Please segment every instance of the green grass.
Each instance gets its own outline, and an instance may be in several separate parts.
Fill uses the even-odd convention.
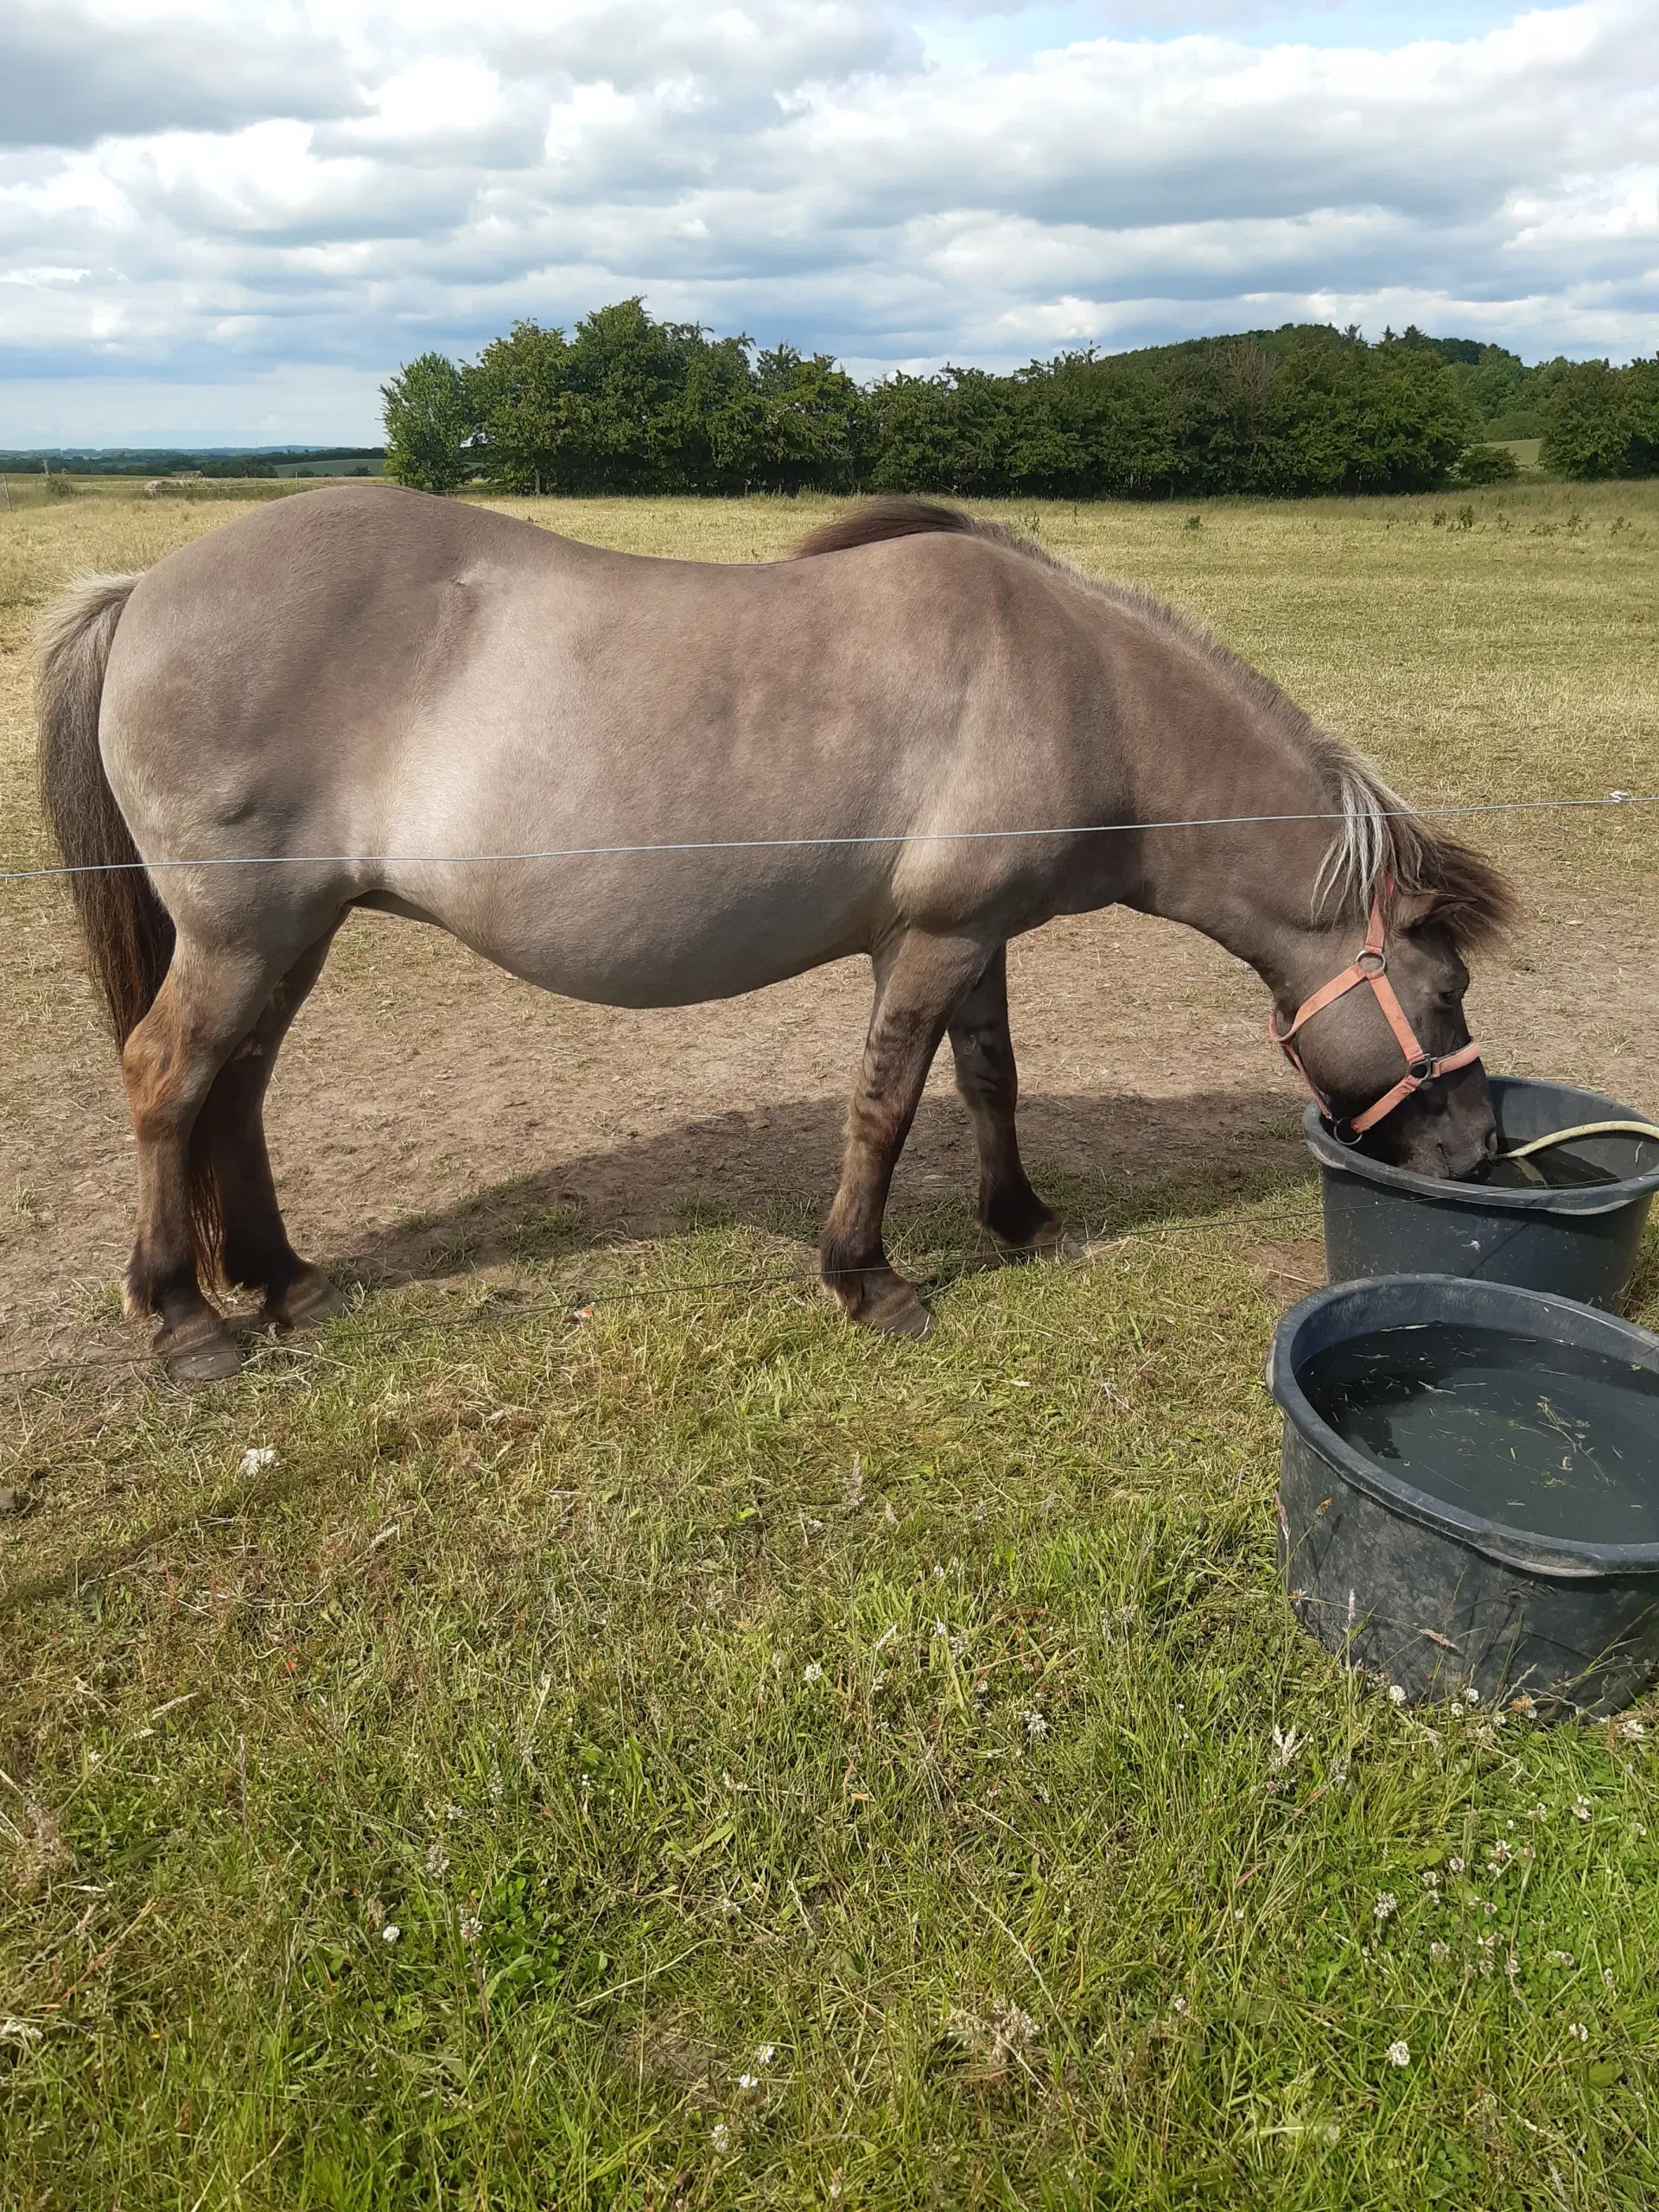
[[[3,1831],[10,1840],[0,2201],[20,2205],[786,2204],[1645,2204],[1654,2196],[1656,1738],[1471,1713],[1410,1717],[1332,1663],[1292,1626],[1271,1564],[1274,1424],[1255,1376],[1274,1314],[1238,1245],[1298,1206],[1283,1194],[1135,1234],[1082,1267],[966,1272],[947,1224],[909,1260],[936,1276],[939,1330],[918,1350],[842,1330],[753,1232],[707,1230],[639,1255],[567,1256],[509,1294],[383,1294],[310,1345],[264,1351],[237,1387],[184,1400],[158,1383],[103,1405],[80,1383],[33,1393],[10,1454],[35,1506],[9,1553]]]
[[[1659,1723],[1540,1730],[1516,1714],[1398,1712],[1294,1627],[1272,1562],[1276,1424],[1257,1377],[1276,1311],[1252,1257],[1315,1226],[1306,1185],[1134,1189],[1101,1176],[1062,1195],[1104,1240],[1087,1264],[986,1268],[959,1202],[906,1217],[897,1256],[931,1284],[937,1332],[918,1348],[846,1330],[806,1281],[802,1221],[744,1230],[692,1200],[681,1237],[600,1250],[563,1210],[527,1224],[518,1265],[485,1282],[378,1292],[316,1338],[262,1348],[238,1383],[189,1397],[120,1368],[9,1383],[0,1554],[0,2206],[160,2208],[1007,2206],[1646,2207],[1658,2196]],[[1637,783],[1656,756],[1651,559],[1659,492],[1619,486],[1444,500],[1274,508],[1033,510],[1044,540],[1196,603],[1421,795]],[[21,512],[0,556],[10,677],[28,608],[67,568],[146,558],[215,518],[108,498]],[[1656,833],[1628,816],[1493,832],[1536,896],[1640,908]],[[802,525],[796,505],[615,502],[537,514],[642,550],[773,550]],[[28,836],[22,740],[12,742],[10,836]],[[1659,1320],[1659,1247],[1632,1309]]]

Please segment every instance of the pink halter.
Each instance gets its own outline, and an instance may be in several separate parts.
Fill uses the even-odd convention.
[[[1300,1006],[1287,1029],[1280,1031],[1274,1011],[1268,1014],[1268,1030],[1343,1141],[1357,1139],[1430,1080],[1479,1059],[1480,1047],[1473,1041],[1455,1052],[1437,1058],[1424,1052],[1388,978],[1382,897],[1393,894],[1392,879],[1373,903],[1363,946],[1353,963]],[[1338,1121],[1326,1097],[1311,1080],[1292,1041],[1298,1031],[1325,1007],[1362,984],[1369,984],[1407,1061],[1407,1073],[1391,1090],[1345,1125]]]

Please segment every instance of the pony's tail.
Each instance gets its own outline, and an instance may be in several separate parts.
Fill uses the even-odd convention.
[[[43,812],[65,868],[88,954],[91,974],[105,1004],[117,1046],[122,1047],[151,1006],[168,970],[176,939],[173,921],[156,893],[105,772],[98,732],[105,668],[118,625],[138,575],[89,575],[77,579],[43,612],[36,628],[39,791]],[[190,1162],[192,1243],[199,1266],[210,1281],[218,1274],[222,1239],[222,1198],[207,1148],[193,1139]]]
[[[36,628],[39,788],[43,811],[64,867],[88,953],[92,978],[103,998],[118,1047],[123,1045],[150,1006],[167,972],[174,948],[174,925],[152,887],[104,770],[99,740],[99,709],[105,667],[118,621],[137,575],[86,575],[77,580],[46,610]]]

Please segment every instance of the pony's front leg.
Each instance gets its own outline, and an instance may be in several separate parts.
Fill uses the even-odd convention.
[[[930,1317],[916,1292],[887,1262],[882,1241],[882,1221],[894,1167],[913,1120],[931,1065],[955,1006],[984,968],[991,949],[982,941],[910,932],[884,946],[876,957],[876,993],[860,1076],[849,1110],[841,1182],[821,1240],[822,1280],[852,1319],[877,1328],[918,1337],[926,1332]]]
[[[980,1166],[978,1218],[1007,1249],[1017,1254],[1058,1250],[1063,1243],[1062,1224],[1032,1188],[1020,1160],[1016,1135],[1018,1077],[1008,1025],[1006,951],[1003,946],[957,1005],[948,1023],[957,1085],[971,1118]]]
[[[232,1375],[239,1363],[240,1351],[219,1313],[203,1294],[199,1272],[217,1272],[222,1226],[211,1180],[192,1173],[191,1141],[198,1116],[221,1068],[257,1021],[278,976],[257,959],[209,956],[181,935],[156,998],[123,1046],[122,1067],[133,1116],[138,1183],[137,1233],[126,1282],[129,1313],[154,1313],[161,1323],[153,1347],[175,1381],[204,1382]]]

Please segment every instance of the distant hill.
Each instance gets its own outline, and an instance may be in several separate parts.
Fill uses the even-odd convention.
[[[216,447],[194,449],[108,448],[59,448],[0,451],[0,473],[20,475],[48,473],[149,478],[178,476],[266,479],[309,474],[380,474],[385,459],[385,448]]]

